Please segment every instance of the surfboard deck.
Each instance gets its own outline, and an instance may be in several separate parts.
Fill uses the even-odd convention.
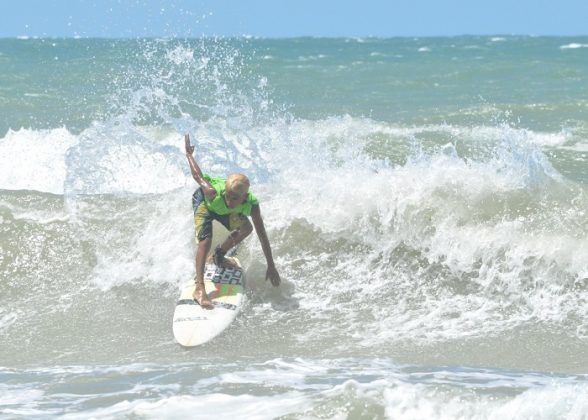
[[[241,307],[244,294],[244,275],[238,259],[234,257],[225,257],[234,261],[238,267],[220,268],[208,261],[205,267],[204,283],[206,291],[214,306],[214,309],[204,309],[193,298],[193,293],[195,289],[195,284],[193,278],[182,290],[176,305],[173,318],[173,332],[175,340],[184,347],[193,347],[206,343],[221,333],[230,325],[237,315]]]

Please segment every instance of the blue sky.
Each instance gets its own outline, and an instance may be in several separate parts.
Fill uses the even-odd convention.
[[[0,3],[0,37],[28,36],[33,37],[97,37],[228,36],[252,35],[262,37],[331,36],[448,36],[468,34],[588,35],[588,0],[338,0],[83,0],[7,0]]]

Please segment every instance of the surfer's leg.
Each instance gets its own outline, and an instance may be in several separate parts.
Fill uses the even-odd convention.
[[[212,217],[205,204],[202,192],[199,188],[194,194],[193,199],[194,218],[195,228],[195,238],[197,245],[197,249],[195,259],[196,276],[195,280],[196,286],[193,297],[202,307],[209,309],[214,308],[206,293],[204,283],[204,274],[206,259],[211,247],[212,239]]]
[[[195,259],[196,259],[196,276],[195,280],[196,286],[193,297],[203,308],[212,309],[213,307],[212,303],[208,297],[205,289],[204,280],[204,274],[206,257],[211,247],[212,239],[209,237],[199,241]]]

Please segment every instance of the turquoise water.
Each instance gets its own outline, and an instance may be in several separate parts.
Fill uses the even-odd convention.
[[[588,37],[471,37],[445,38],[108,40],[102,39],[0,39],[0,411],[4,418],[175,418],[199,413],[226,418],[588,418],[588,99]],[[275,290],[264,281],[265,263],[257,238],[249,238],[242,249],[248,288],[245,306],[231,328],[209,344],[187,351],[172,341],[171,318],[180,287],[193,276],[193,232],[190,199],[195,186],[182,150],[185,131],[193,138],[196,159],[206,171],[217,176],[240,170],[252,178],[283,284]]]
[[[456,37],[452,38],[342,39],[214,40],[160,41],[146,40],[56,39],[2,40],[2,113],[7,115],[0,128],[4,132],[8,128],[52,126],[61,123],[77,128],[85,127],[111,109],[113,99],[126,88],[165,87],[167,93],[184,94],[187,101],[217,102],[213,75],[181,75],[182,71],[219,66],[218,80],[254,88],[258,79],[267,78],[272,101],[287,107],[295,117],[315,119],[344,114],[403,124],[492,122],[492,118],[502,118],[504,122],[519,123],[525,128],[557,131],[563,128],[585,128],[586,99],[583,90],[587,82],[586,37]],[[185,63],[182,54],[193,50],[193,62]],[[243,86],[228,86],[231,91],[240,90]],[[176,75],[171,83],[164,78]],[[203,85],[203,79],[208,79],[210,85]]]

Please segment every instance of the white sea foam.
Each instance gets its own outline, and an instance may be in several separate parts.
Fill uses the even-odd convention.
[[[180,65],[191,64],[194,62],[194,52],[192,49],[182,46],[178,46],[173,49],[166,52],[166,56],[168,60],[176,65]],[[208,59],[204,58],[203,57],[202,62],[203,67],[207,67]]]
[[[266,419],[287,416],[310,418],[385,417],[389,418],[476,419],[494,418],[523,419],[583,418],[588,409],[588,385],[583,375],[558,376],[533,373],[457,368],[450,369],[395,365],[391,360],[373,358],[366,360],[349,358],[345,359],[275,359],[260,363],[249,361],[246,366],[239,363],[229,364],[230,372],[223,373],[225,366],[199,365],[149,366],[147,371],[135,365],[130,369],[95,367],[50,371],[32,371],[23,373],[40,379],[39,390],[33,390],[18,384],[20,372],[3,372],[11,376],[11,383],[0,386],[8,401],[0,413],[11,415],[60,415],[67,419],[132,417],[157,418],[201,417]],[[61,389],[83,385],[85,393],[54,393],[56,381]],[[105,384],[122,391],[105,394],[100,389]],[[105,402],[97,408],[94,399],[98,394]],[[51,409],[46,409],[48,401]]]
[[[257,419],[268,419],[283,416],[302,411],[309,406],[307,399],[299,393],[293,392],[291,393],[283,393],[273,396],[235,395],[220,393],[214,393],[195,396],[191,395],[182,395],[163,398],[157,401],[136,400],[119,403],[111,407],[100,409],[80,416],[76,415],[66,415],[62,418],[68,419],[86,418],[88,414],[96,418],[116,418],[130,416],[138,416],[142,418],[165,419],[198,417],[205,418],[232,419],[238,418]]]
[[[24,128],[17,131],[9,130],[4,138],[0,139],[0,188],[11,190],[33,190],[59,194],[63,194],[63,185],[66,173],[65,156],[69,148],[76,144],[79,139],[64,128],[49,130],[33,130]]]
[[[15,312],[10,312],[6,313],[6,311],[2,309],[0,309],[0,331],[6,329],[15,323],[18,319],[18,314]]]
[[[315,61],[323,59],[327,57],[327,55],[323,54],[318,54],[314,55],[304,56],[300,56],[299,55],[298,60],[304,62],[311,61]]]
[[[155,202],[136,210],[137,214],[143,213],[147,221],[139,231],[135,232],[129,237],[128,232],[125,236],[127,251],[122,253],[118,248],[105,247],[97,254],[97,263],[94,269],[94,282],[100,289],[105,290],[128,283],[132,283],[140,279],[149,284],[157,283],[182,285],[194,275],[194,250],[193,223],[191,215],[190,198],[195,186],[176,193],[166,195],[166,199]],[[120,231],[113,231],[113,240],[119,240]],[[109,243],[108,238],[104,238],[99,241]]]
[[[564,45],[558,47],[563,50],[573,49],[588,48],[588,44],[572,43]]]
[[[80,141],[68,151],[66,156],[67,174],[65,185],[67,194],[93,194],[126,193],[142,194],[166,192],[185,185],[185,167],[182,168],[181,135],[157,137],[153,136],[145,137],[142,130],[133,127],[102,124],[98,124],[80,134]]]
[[[465,395],[456,396],[452,393],[442,389],[435,390],[427,389],[420,385],[406,385],[402,387],[388,387],[383,393],[386,409],[386,416],[392,418],[418,419],[422,418],[443,419],[485,419],[489,418],[522,419],[582,418],[588,408],[588,400],[581,393],[586,392],[585,386],[560,386],[556,385],[545,389],[531,389],[513,398],[495,397],[475,398]]]
[[[16,206],[10,203],[0,203],[11,212],[14,220],[22,220],[35,223],[41,225],[49,224],[59,222],[66,222],[70,219],[65,209],[60,208],[56,210],[54,209],[49,210],[45,208],[32,209],[28,206]],[[3,221],[0,217],[0,225]]]
[[[573,145],[562,147],[564,149],[576,152],[584,153],[588,153],[588,143],[578,143]],[[577,159],[583,161],[582,157],[578,157]]]
[[[42,97],[49,97],[51,96],[45,93],[24,93],[24,96],[27,97],[41,98]]]
[[[69,188],[76,192],[90,194],[126,192],[140,194],[166,192],[185,185],[185,170],[182,160],[180,133],[137,127],[127,131],[109,128],[105,125],[97,125],[77,135],[70,133],[67,129],[37,130],[23,129],[16,131],[9,130],[6,136],[0,140],[0,188],[14,190],[25,189],[62,194],[67,175]],[[497,126],[470,127],[446,125],[428,125],[417,127],[401,127],[366,119],[341,118],[325,120],[319,123],[325,135],[350,130],[357,136],[366,137],[378,132],[404,139],[428,133],[444,133],[460,139],[487,141],[499,140],[505,136],[516,136],[523,141],[544,146],[556,147],[563,146],[570,138],[570,134],[565,132],[548,133]],[[247,170],[257,158],[252,153],[260,153],[260,147],[253,148],[251,133],[233,130],[226,122],[211,122],[210,126],[201,128],[193,133],[195,140],[204,144],[202,152],[212,152],[217,166],[232,170],[240,168]],[[313,123],[302,122],[286,128],[302,138],[311,134]],[[205,149],[218,142],[219,133],[224,146],[218,150]],[[272,126],[250,129],[258,132],[272,130]],[[278,142],[288,142],[287,138],[273,138]],[[233,159],[237,161],[233,167],[227,167]],[[68,159],[68,151],[73,153]]]
[[[15,386],[7,384],[0,384],[0,414],[25,415],[30,415],[41,414],[42,411],[29,408],[44,396],[44,392],[40,390],[30,388],[26,385],[22,386]]]

